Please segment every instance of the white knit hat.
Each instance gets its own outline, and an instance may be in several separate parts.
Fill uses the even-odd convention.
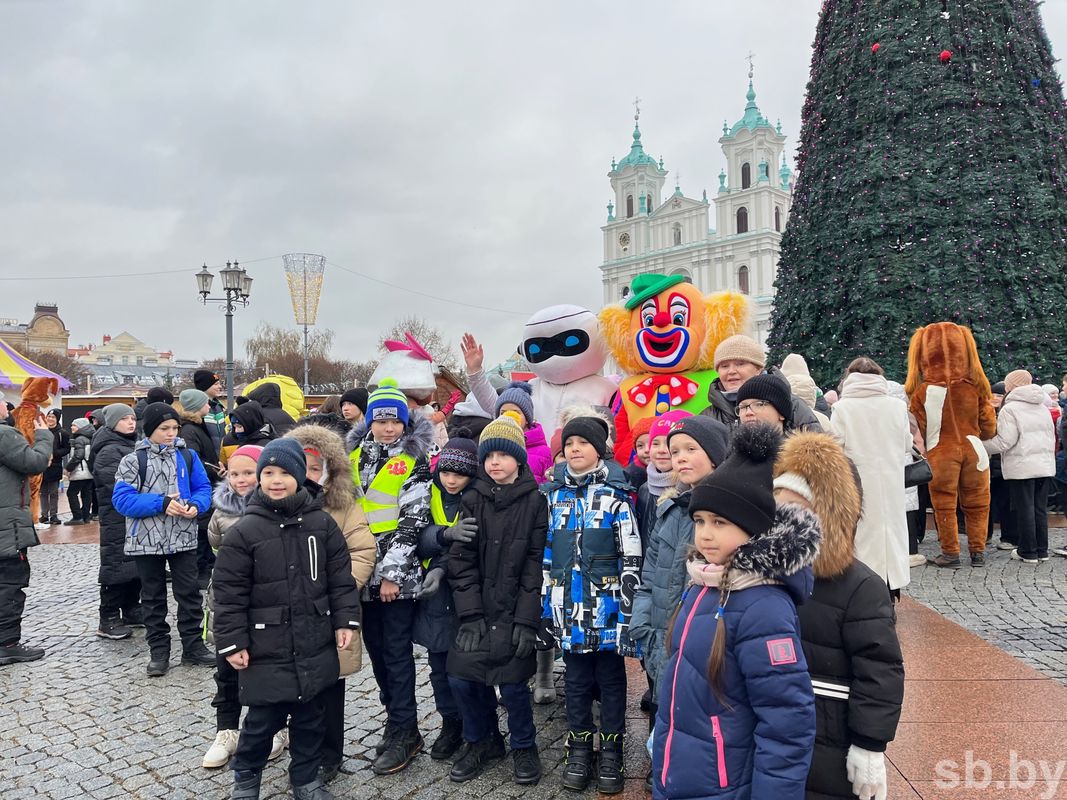
[[[773,480],[773,487],[776,489],[785,489],[791,491],[804,498],[810,503],[814,503],[814,494],[807,480],[797,472],[785,472]]]

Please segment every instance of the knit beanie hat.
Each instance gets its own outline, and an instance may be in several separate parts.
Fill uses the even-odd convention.
[[[340,404],[351,403],[357,406],[363,414],[366,414],[368,406],[369,394],[367,388],[352,388],[342,394],[340,400]]]
[[[257,480],[259,479],[264,468],[268,466],[277,466],[284,470],[295,478],[298,488],[303,485],[306,479],[306,458],[301,444],[293,438],[284,437],[279,439],[272,440],[263,447],[257,462]]]
[[[435,467],[437,473],[444,472],[449,472],[472,477],[476,476],[479,462],[478,453],[478,445],[469,437],[469,433],[466,429],[456,432],[466,435],[458,435],[450,438],[440,452]]]
[[[114,430],[118,423],[127,416],[134,416],[135,412],[133,408],[123,403],[113,403],[105,407],[103,411],[103,418],[105,426],[110,429]]]
[[[184,411],[191,413],[195,413],[201,410],[204,405],[208,403],[209,399],[208,395],[203,391],[198,389],[186,389],[181,392],[179,396],[179,403]]]
[[[532,395],[532,387],[528,382],[514,381],[500,393],[494,412],[499,418],[503,404],[512,403],[520,409],[528,425],[535,423]]]
[[[91,427],[92,424],[87,418],[82,417],[72,420],[72,426],[75,430],[79,431],[83,430],[88,427]]]
[[[146,406],[143,416],[143,432],[146,437],[150,436],[164,421],[173,420],[180,423],[178,412],[170,405],[163,403],[151,403]],[[125,414],[133,414],[133,409],[123,404],[111,404],[105,410],[105,419],[109,420],[108,427],[112,427],[110,423],[111,417],[107,414],[118,405],[124,410],[122,416],[114,417],[115,425]]]
[[[607,452],[607,441],[609,433],[607,422],[598,416],[587,416],[571,419],[562,430],[561,438],[564,448],[570,436],[578,436],[584,439],[592,445],[601,459],[605,459]]]
[[[788,377],[801,376],[811,377],[809,368],[803,356],[796,353],[789,353],[783,361],[781,367],[780,372]]]
[[[370,423],[377,421],[398,420],[407,425],[409,420],[409,410],[406,396],[398,389],[396,381],[391,378],[384,378],[376,390],[369,395],[365,413]]]
[[[527,464],[527,455],[524,432],[512,418],[501,416],[487,424],[480,435],[478,449],[478,461],[483,464],[489,453],[497,451],[506,453],[512,456],[521,464]]]
[[[781,378],[770,374],[761,374],[748,379],[737,391],[736,402],[738,406],[745,400],[761,400],[771,403],[787,422],[792,419],[792,405],[790,388],[787,382]]]
[[[61,419],[61,413],[62,415],[61,409],[57,408],[51,408],[45,413],[54,417],[55,417],[57,421]]]
[[[649,443],[662,436],[667,436],[680,421],[693,416],[690,412],[679,410],[673,410],[654,418],[649,430]]]
[[[726,338],[716,349],[714,355],[714,365],[716,369],[721,362],[736,360],[750,362],[762,369],[765,365],[766,359],[763,348],[759,343],[750,337],[739,334]]]
[[[991,394],[1002,395],[1002,396],[1006,394],[1004,381],[999,381],[991,384]]]
[[[817,397],[817,388],[815,382],[810,376],[804,375],[791,375],[787,376],[792,394],[804,402],[810,408],[814,408]]]
[[[1019,369],[1008,373],[1004,379],[1005,389],[1005,395],[1009,394],[1015,389],[1023,386],[1032,384],[1033,380],[1032,376],[1027,370]]]
[[[671,430],[668,435],[668,443],[676,434],[685,434],[693,438],[708,456],[713,465],[719,468],[724,462],[729,446],[729,429],[720,421],[711,417],[703,416],[691,416],[678,422]]]
[[[147,403],[160,402],[171,404],[174,402],[174,396],[169,390],[164,387],[153,387],[147,391],[146,400]]]
[[[264,448],[258,445],[242,445],[235,450],[229,457],[229,461],[238,456],[246,457],[258,463],[258,460]]]
[[[632,426],[631,431],[632,440],[636,450],[636,443],[639,438],[644,435],[649,435],[649,441],[651,441],[650,430],[657,417],[642,417]]]
[[[203,369],[199,369],[194,372],[193,379],[194,387],[204,392],[220,380],[218,375],[214,371]]]
[[[722,464],[706,479],[692,489],[689,510],[691,515],[696,511],[708,511],[729,520],[754,538],[767,532],[773,524],[776,506],[773,491],[772,471],[779,448],[779,434],[772,426],[761,423],[737,427],[732,441],[730,453]]]

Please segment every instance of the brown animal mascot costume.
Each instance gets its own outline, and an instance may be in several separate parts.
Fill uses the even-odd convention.
[[[55,395],[59,390],[59,384],[56,378],[33,377],[25,380],[21,392],[21,401],[12,414],[14,427],[22,433],[31,446],[35,440],[34,422],[40,415],[42,406],[49,404],[51,395]],[[31,519],[35,522],[39,519],[40,505],[39,493],[42,481],[42,473],[28,478],[31,491],[30,510]]]
[[[996,434],[996,417],[991,401],[991,387],[982,367],[973,335],[968,328],[948,322],[939,322],[917,329],[911,340],[908,357],[908,373],[905,389],[910,400],[910,409],[917,421],[925,442],[933,477],[929,487],[942,553],[929,561],[937,566],[954,568],[960,566],[959,534],[956,514],[957,502],[963,510],[971,556],[985,552],[990,497],[989,476],[985,454],[979,455],[968,437],[987,440]]]

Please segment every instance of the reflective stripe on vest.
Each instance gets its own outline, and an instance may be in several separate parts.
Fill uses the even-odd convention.
[[[432,519],[435,524],[447,527],[454,525],[459,519],[460,511],[458,510],[453,518],[449,519],[444,508],[440,489],[435,482],[431,486],[430,509]],[[427,558],[422,562],[424,569],[428,569],[432,559]]]
[[[400,515],[399,497],[404,483],[413,470],[416,462],[414,458],[405,454],[391,457],[374,477],[361,500],[361,505],[372,533],[377,536],[397,529]],[[357,448],[350,455],[354,483],[360,484],[359,463],[361,448]]]

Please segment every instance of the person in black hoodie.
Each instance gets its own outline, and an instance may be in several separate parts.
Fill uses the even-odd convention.
[[[276,436],[280,437],[285,435],[295,425],[295,421],[284,409],[281,397],[281,387],[276,383],[268,382],[260,385],[247,394],[249,400],[258,402],[262,408],[264,419],[271,424]]]
[[[331,796],[318,778],[326,714],[322,697],[339,679],[338,649],[347,648],[360,626],[360,603],[347,545],[338,525],[322,507],[319,498],[304,486],[307,477],[304,450],[295,439],[282,438],[266,444],[257,463],[258,486],[247,503],[245,514],[227,533],[225,543],[220,549],[213,577],[215,608],[214,636],[219,652],[238,672],[240,702],[248,707],[233,763],[235,779],[232,797],[247,800],[258,799],[261,776],[276,734],[289,721],[291,763],[289,772],[295,800],[328,800]]]
[[[53,435],[53,455],[48,467],[43,474],[40,493],[41,499],[41,510],[39,523],[49,525],[55,525],[61,523],[58,514],[58,505],[59,487],[63,477],[63,459],[70,451],[70,436],[62,429],[60,409],[50,409],[45,416],[46,423]]]
[[[904,695],[904,672],[892,600],[884,579],[854,557],[855,532],[862,506],[858,477],[840,445],[830,435],[801,431],[785,439],[775,466],[775,498],[779,505],[798,504],[817,514],[823,533],[821,549],[813,564],[815,579],[812,597],[798,608],[803,649],[815,695],[817,734],[805,792],[809,800],[886,797],[885,751],[895,735]]]
[[[124,403],[114,403],[104,410],[105,425],[92,440],[88,462],[100,511],[100,566],[98,576],[100,587],[100,621],[97,635],[110,639],[127,639],[132,633],[131,627],[144,627],[140,601],[141,584],[133,557],[125,556],[126,520],[113,506],[112,499],[118,466],[126,455],[133,452],[137,441],[135,411]]]
[[[270,423],[265,420],[263,410],[259,403],[254,401],[246,401],[237,405],[230,413],[231,431],[223,438],[219,459],[219,465],[225,468],[229,455],[241,446],[253,444],[262,446],[279,436]]]
[[[481,469],[478,477],[464,493],[462,516],[475,518],[478,535],[472,542],[453,542],[449,552],[447,573],[460,626],[447,660],[448,677],[463,716],[463,738],[469,745],[450,771],[453,782],[465,782],[479,776],[487,762],[504,757],[504,741],[497,728],[495,686],[499,687],[508,716],[515,783],[534,784],[540,780],[542,769],[537,747],[528,681],[536,671],[535,646],[541,622],[542,559],[547,535],[548,507],[527,464],[524,430],[510,418],[502,417],[488,424],[480,435],[478,453]]]
[[[155,402],[161,402],[169,405],[173,404],[175,399],[172,393],[166,387],[152,387],[148,391],[146,396],[138,400],[134,406],[134,410],[137,423],[136,430],[137,437],[140,438],[143,434],[143,418],[144,412],[148,405]]]

